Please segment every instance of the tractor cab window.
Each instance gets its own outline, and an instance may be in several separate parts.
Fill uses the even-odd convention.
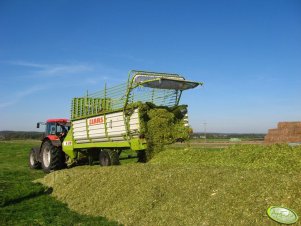
[[[46,136],[51,135],[56,135],[58,136],[62,134],[67,134],[69,128],[65,126],[58,123],[52,122],[51,123],[47,123],[46,130]]]
[[[46,136],[49,135],[56,135],[56,123],[47,123],[46,130]]]
[[[68,130],[69,132],[69,127],[65,125],[59,124],[57,126],[57,133],[61,134],[64,133],[62,134],[67,134]]]
[[[62,126],[58,125],[57,126],[57,132],[58,134],[63,132]]]

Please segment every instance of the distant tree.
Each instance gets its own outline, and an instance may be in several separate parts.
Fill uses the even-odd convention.
[[[0,140],[5,140],[22,139],[40,139],[42,137],[43,133],[41,132],[36,132],[28,131],[30,132],[24,131],[0,131]]]

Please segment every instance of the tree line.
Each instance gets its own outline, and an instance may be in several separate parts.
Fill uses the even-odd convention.
[[[0,131],[0,140],[16,140],[21,139],[41,139],[42,135],[43,137],[43,132],[24,131],[23,131]]]
[[[40,140],[43,135],[43,132],[23,131],[0,131],[0,140],[7,140],[26,139],[36,139]],[[238,138],[258,139],[263,139],[265,135],[266,134],[248,134],[228,133],[206,133],[206,138],[210,139],[211,138],[224,138],[226,139],[235,137]],[[193,133],[190,138],[195,138],[195,137],[199,138],[200,136],[204,136],[204,133]]]

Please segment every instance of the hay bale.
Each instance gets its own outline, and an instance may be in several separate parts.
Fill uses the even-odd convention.
[[[279,133],[279,129],[269,129],[268,132],[269,135],[278,135]]]
[[[278,129],[279,136],[280,135],[293,135],[294,133],[294,127],[290,127],[292,128],[288,128]]]
[[[267,143],[280,143],[297,142],[301,141],[301,139],[299,135],[301,135],[301,122],[279,122],[278,124],[278,128],[274,129],[270,129],[269,128],[268,133],[265,137],[264,142]]]
[[[301,122],[279,122],[278,124],[278,128],[282,129],[283,128],[288,128],[297,127],[301,127]]]
[[[287,137],[287,142],[301,142],[301,135],[292,135],[290,136]]]
[[[294,129],[294,134],[299,135],[301,135],[301,128],[297,127],[295,128]]]

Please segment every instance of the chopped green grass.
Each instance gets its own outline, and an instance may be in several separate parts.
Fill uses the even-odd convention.
[[[188,140],[191,129],[185,126],[184,119],[184,115],[180,112],[188,107],[185,105],[181,105],[170,108],[168,107],[156,106],[150,102],[144,103],[138,102],[131,105],[134,107],[139,107],[140,123],[140,133],[144,135],[146,139],[147,143],[147,147],[143,161],[148,161],[154,156],[158,153],[164,150],[164,145],[174,143],[177,139]]]
[[[66,204],[64,204],[54,199],[54,198],[48,194],[51,193],[52,189],[48,189],[41,185],[32,183],[32,180],[43,177],[45,174],[40,170],[30,170],[28,166],[28,155],[29,151],[32,146],[38,146],[40,142],[34,141],[10,141],[8,142],[0,142],[0,225],[117,225],[117,223],[107,221],[106,219],[100,216],[96,217],[86,216],[77,213],[68,209]]]
[[[277,225],[265,215],[267,208],[273,205],[286,206],[301,214],[301,147],[293,148],[283,145],[264,146],[252,145],[235,145],[226,149],[206,150],[202,149],[170,150],[164,151],[158,154],[148,164],[131,164],[111,167],[85,166],[54,172],[37,181],[53,188],[53,196],[67,204],[69,208],[79,213],[97,216],[104,216],[111,220],[128,225]]]
[[[232,145],[223,149],[197,149],[193,148],[177,149],[171,149],[158,153],[151,161],[152,163],[189,165],[194,164],[206,166],[224,166],[250,169],[253,168],[260,168],[289,171],[297,170],[301,170],[301,147],[291,147],[287,145]]]

